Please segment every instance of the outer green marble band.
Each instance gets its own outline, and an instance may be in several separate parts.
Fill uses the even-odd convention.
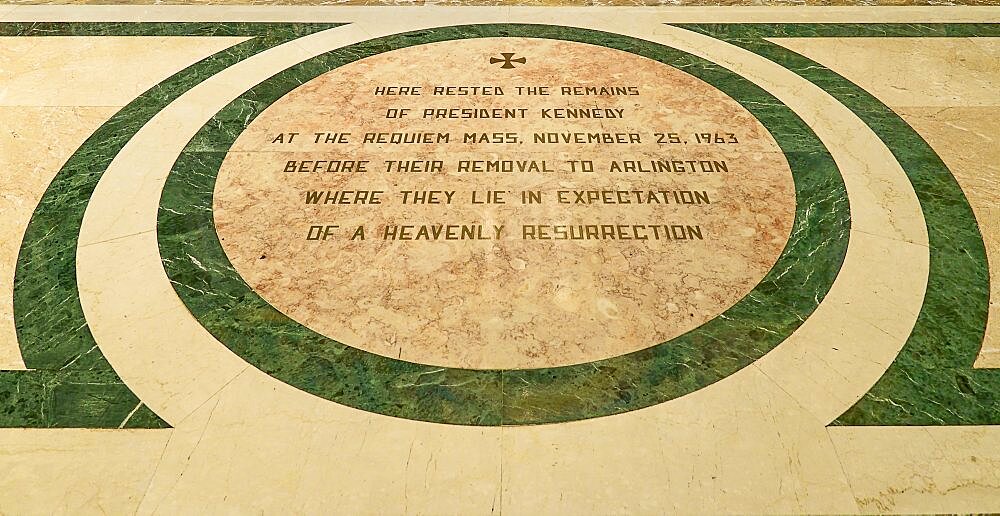
[[[868,92],[820,64],[762,38],[801,37],[1000,37],[1000,24],[793,24],[771,25],[743,24],[737,25],[678,25],[741,46],[788,68],[827,91],[861,118],[889,148],[908,176],[920,202],[928,232],[930,252],[930,272],[924,302],[915,325],[905,345],[881,378],[858,402],[831,424],[838,425],[1000,425],[1000,371],[973,368],[984,338],[989,302],[989,275],[985,248],[975,216],[955,178],[933,149],[902,118]]]
[[[214,74],[246,58],[281,43],[339,24],[209,23],[0,23],[0,36],[148,36],[152,35],[223,36],[254,36],[250,40],[220,51],[177,73],[140,95],[103,124],[69,159],[55,177],[34,212],[21,245],[14,282],[14,311],[18,340],[26,366],[33,371],[0,371],[0,427],[18,427],[159,428],[169,426],[140,402],[115,373],[91,335],[79,299],[76,278],[76,251],[80,227],[89,199],[103,173],[120,150],[149,119],[184,92]]]
[[[702,388],[748,365],[785,339],[809,316],[828,291],[844,259],[849,233],[849,209],[845,189],[834,161],[808,126],[770,94],[731,72],[705,60],[662,45],[610,33],[564,27],[504,24],[446,27],[379,38],[339,49],[291,67],[243,94],[202,128],[177,160],[162,195],[158,231],[162,260],[176,291],[195,317],[219,340],[262,371],[310,393],[363,410],[409,419],[461,425],[527,425],[584,419],[620,413],[661,403]],[[324,337],[281,314],[248,287],[230,264],[215,233],[212,216],[212,197],[217,174],[228,149],[243,130],[265,108],[301,84],[339,66],[383,52],[426,43],[481,37],[526,37],[576,41],[623,50],[673,66],[706,81],[737,100],[767,126],[788,158],[796,185],[797,209],[790,240],[771,272],[747,296],[717,318],[688,333],[642,351],[581,365],[527,370],[471,370],[422,365],[372,354]]]

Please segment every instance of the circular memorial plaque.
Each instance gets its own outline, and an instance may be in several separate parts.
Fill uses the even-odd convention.
[[[749,293],[772,268],[785,246],[795,217],[795,188],[788,162],[768,130],[738,102],[705,82],[674,67],[629,52],[583,43],[545,39],[488,37],[431,43],[385,52],[341,66],[301,85],[265,109],[236,140],[220,168],[214,194],[215,225],[228,258],[250,287],[275,308],[318,333],[360,350],[415,363],[466,369],[530,369],[592,362],[640,350],[668,341],[720,315]]]

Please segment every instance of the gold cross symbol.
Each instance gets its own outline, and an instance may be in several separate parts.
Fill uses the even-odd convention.
[[[503,63],[500,68],[505,69],[511,69],[515,68],[514,63],[516,62],[522,64],[526,63],[526,57],[514,58],[515,53],[501,53],[502,59],[494,57],[490,57],[490,64]]]

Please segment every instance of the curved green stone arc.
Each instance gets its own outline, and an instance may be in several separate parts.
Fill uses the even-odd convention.
[[[30,219],[19,251],[14,284],[14,316],[19,346],[28,371],[0,371],[0,427],[164,428],[170,426],[141,402],[123,382],[105,358],[90,331],[80,301],[76,278],[76,252],[82,218],[96,185],[117,153],[146,122],[180,95],[208,77],[256,53],[307,34],[343,24],[223,23],[108,23],[74,22],[70,23],[0,23],[0,35],[24,37],[39,36],[248,36],[252,38],[209,56],[172,75],[138,96],[104,123],[74,152],[50,183]]]
[[[827,91],[862,119],[889,148],[907,175],[920,202],[928,232],[930,265],[926,294],[915,325],[895,360],[866,394],[831,425],[867,426],[872,425],[1000,425],[1000,371],[973,368],[985,335],[990,293],[988,264],[984,244],[974,212],[955,177],[930,145],[899,115],[861,87],[813,60],[764,39],[787,37],[1000,37],[1000,24],[969,24],[878,24],[678,25],[746,48],[785,67]]]
[[[176,162],[164,188],[159,215],[158,234],[164,267],[182,301],[209,332],[248,362],[276,378],[308,392],[345,405],[390,416],[441,423],[471,425],[527,425],[584,419],[621,413],[658,404],[702,388],[750,364],[787,337],[809,316],[831,287],[846,252],[850,221],[846,192],[835,162],[812,131],[790,110],[765,91],[722,67],[684,52],[647,41],[599,31],[554,26],[505,24],[447,27],[383,37],[342,48],[292,66],[243,94],[197,133]],[[286,317],[255,293],[240,277],[226,257],[214,229],[211,206],[215,182],[225,155],[236,138],[265,108],[305,82],[339,66],[383,52],[420,44],[480,37],[529,37],[581,42],[622,50],[667,64],[704,80],[737,100],[767,126],[787,158],[794,177],[797,200],[795,220],[788,243],[773,268],[749,294],[718,317],[677,338],[637,352],[585,364],[528,370],[472,370],[425,365],[389,358],[354,348],[323,336]]]

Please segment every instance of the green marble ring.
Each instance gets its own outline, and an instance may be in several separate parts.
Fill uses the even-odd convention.
[[[249,363],[272,376],[302,390],[346,406],[400,418],[448,424],[489,426],[545,424],[613,415],[655,405],[701,389],[745,367],[778,345],[806,320],[828,292],[842,264],[849,240],[850,214],[845,187],[832,157],[809,127],[783,103],[749,81],[709,61],[669,47],[631,37],[585,29],[542,25],[495,24],[445,27],[388,36],[337,49],[290,67],[243,93],[202,127],[175,162],[163,192],[158,219],[158,238],[163,265],[177,293],[198,321],[216,338]],[[264,109],[300,85],[334,68],[380,53],[427,43],[486,37],[528,37],[579,42],[626,51],[677,68],[700,79],[729,95],[757,117],[772,134],[788,160],[795,184],[796,210],[790,238],[774,266],[751,292],[719,316],[682,335],[642,350],[594,362],[558,367],[517,370],[477,370],[439,367],[399,360],[363,351],[314,332],[273,308],[243,281],[224,253],[213,225],[212,205],[215,180],[227,152],[237,137]]]

